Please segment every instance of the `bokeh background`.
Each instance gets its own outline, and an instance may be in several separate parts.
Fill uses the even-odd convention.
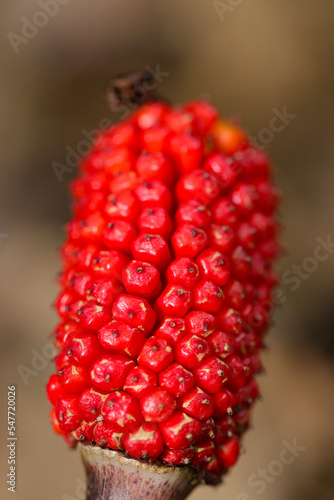
[[[165,72],[159,91],[176,103],[192,98],[205,97],[211,99],[225,117],[235,116],[258,139],[264,138],[275,165],[277,182],[284,194],[282,209],[283,236],[287,251],[279,267],[285,277],[281,287],[285,303],[276,313],[265,356],[267,374],[260,380],[264,401],[256,406],[253,429],[245,438],[246,453],[222,486],[216,489],[201,487],[192,495],[191,500],[203,498],[237,500],[328,500],[334,498],[334,403],[333,384],[334,262],[333,247],[323,251],[324,260],[313,260],[318,240],[334,238],[334,65],[334,3],[330,0],[274,0],[178,1],[62,0],[49,16],[45,27],[23,32],[31,38],[8,38],[9,32],[20,36],[28,21],[45,22],[37,13],[48,0],[13,0],[1,3],[1,154],[0,239],[1,293],[1,499],[11,497],[6,488],[6,385],[17,384],[17,500],[81,500],[84,475],[78,456],[53,434],[48,422],[49,406],[45,398],[44,387],[53,365],[45,358],[56,317],[50,305],[56,294],[55,278],[59,265],[56,251],[64,237],[62,227],[70,215],[66,184],[75,174],[75,168],[59,183],[52,166],[57,161],[64,164],[67,145],[76,150],[88,131],[98,127],[103,118],[119,121],[120,113],[111,113],[105,105],[102,90],[109,78],[123,71],[150,66]],[[270,474],[263,493],[246,481],[260,469],[269,469],[279,457],[284,441],[292,444],[294,440],[305,450],[276,477]],[[269,135],[267,129],[276,110],[283,112],[285,107],[292,117],[282,131]],[[27,369],[32,371],[23,379],[20,373]]]

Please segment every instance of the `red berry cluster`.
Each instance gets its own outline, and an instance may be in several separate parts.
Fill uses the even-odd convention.
[[[238,459],[241,435],[250,426],[250,409],[260,393],[254,377],[262,368],[259,351],[271,314],[271,292],[277,280],[272,266],[280,248],[277,241],[278,225],[275,215],[279,197],[271,179],[271,169],[267,156],[252,145],[242,130],[232,124],[219,120],[217,110],[206,102],[191,102],[179,109],[160,102],[152,102],[139,107],[129,119],[106,130],[96,141],[93,150],[81,163],[79,178],[72,183],[74,219],[67,225],[67,239],[61,250],[63,270],[60,276],[61,292],[55,304],[62,322],[55,328],[54,341],[59,353],[55,359],[57,374],[52,375],[46,389],[53,408],[51,416],[54,429],[73,445],[80,439],[125,452],[133,458],[197,467],[208,482],[216,482]]]

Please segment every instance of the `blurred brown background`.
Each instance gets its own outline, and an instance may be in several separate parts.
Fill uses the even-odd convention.
[[[57,319],[50,305],[56,295],[55,276],[59,268],[56,251],[63,239],[62,225],[70,216],[66,183],[76,172],[64,174],[64,183],[59,182],[52,167],[53,162],[65,163],[67,145],[75,150],[86,137],[84,131],[98,127],[103,117],[118,121],[120,113],[111,114],[104,102],[101,89],[110,77],[123,71],[150,66],[167,73],[159,90],[175,102],[201,97],[209,97],[225,116],[237,116],[252,135],[266,143],[275,164],[277,181],[284,194],[282,216],[287,254],[279,264],[285,278],[281,288],[285,303],[276,313],[265,358],[268,373],[261,379],[264,402],[257,405],[254,417],[254,428],[245,438],[246,453],[219,489],[201,487],[191,496],[192,500],[201,498],[237,500],[328,500],[334,498],[334,405],[333,384],[334,262],[333,247],[321,251],[322,260],[313,258],[319,239],[334,238],[334,146],[333,135],[334,91],[334,3],[330,0],[270,0],[182,1],[58,0],[14,0],[1,3],[1,170],[0,224],[1,308],[1,499],[10,497],[6,489],[7,458],[6,439],[6,385],[17,384],[17,500],[82,500],[83,470],[77,456],[52,431],[48,423],[49,406],[44,393],[44,386],[53,366],[45,359],[49,343],[48,336]],[[294,442],[305,449],[278,474],[274,464],[284,447],[283,442]],[[267,132],[276,109],[283,114],[285,107],[290,117],[280,133]],[[258,483],[259,468],[267,470],[267,478]],[[28,20],[43,25],[37,29],[28,25]],[[25,369],[31,369],[23,379],[20,373]],[[292,266],[305,266],[303,271]]]

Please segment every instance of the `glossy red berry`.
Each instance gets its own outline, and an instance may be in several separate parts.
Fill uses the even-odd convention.
[[[124,386],[125,391],[139,399],[156,388],[157,388],[157,375],[153,372],[147,368],[140,366],[135,366],[128,374],[125,381]]]
[[[126,291],[130,294],[140,296],[149,299],[153,298],[158,295],[162,288],[159,271],[154,265],[141,261],[132,260],[123,271],[122,275],[123,281]]]
[[[193,199],[189,199],[186,203],[181,204],[177,210],[175,216],[176,223],[179,224],[185,223],[192,224],[202,229],[206,229],[209,227],[211,220],[211,213],[209,209],[201,202]]]
[[[165,241],[169,238],[173,230],[173,226],[172,221],[168,213],[165,208],[161,207],[150,207],[142,210],[141,214],[139,215],[138,222],[138,226],[141,232],[145,234],[149,234],[160,235]]]
[[[137,173],[141,178],[146,180],[151,179],[157,179],[163,183],[169,186],[173,185],[174,177],[174,173],[173,166],[168,159],[163,153],[159,152],[153,152],[155,153],[142,154],[138,159],[136,165],[136,169]]]
[[[204,311],[211,313],[217,313],[222,307],[224,303],[224,296],[222,288],[212,281],[203,279],[196,286],[193,291],[193,301],[195,308]]]
[[[139,425],[143,419],[137,399],[123,391],[115,391],[108,395],[104,402],[102,409],[102,415],[105,421],[111,425],[117,431],[130,431]]]
[[[58,374],[54,374],[49,377],[50,378],[46,387],[47,393],[48,398],[50,403],[54,406],[56,405],[58,398],[64,395],[65,391],[60,383]]]
[[[194,387],[188,392],[178,400],[179,405],[186,414],[194,417],[200,420],[206,419],[212,416],[214,408],[211,396],[198,387]]]
[[[123,321],[128,324],[143,331],[146,336],[147,336],[154,326],[156,318],[156,314],[146,300],[135,296],[122,294],[123,295],[119,295],[112,308],[112,313],[115,320]]]
[[[233,437],[228,439],[222,444],[216,447],[216,453],[218,461],[221,467],[226,468],[232,467],[236,462],[238,458],[240,449],[239,441],[238,441],[237,437]]]
[[[169,448],[185,448],[187,447],[198,439],[201,433],[201,424],[198,419],[192,417],[181,411],[177,411],[166,421],[159,424],[160,430],[161,430],[165,445]]]
[[[162,422],[168,419],[174,412],[176,408],[176,402],[167,390],[159,388],[154,390],[148,394],[142,397],[140,401],[141,410],[144,417],[145,421],[150,422]]]
[[[164,445],[161,433],[157,425],[153,423],[144,423],[139,427],[129,432],[125,438],[124,445],[126,451],[128,455],[134,458],[156,460],[163,450]]]
[[[93,386],[108,392],[117,390],[122,388],[128,373],[135,365],[135,363],[127,357],[115,354],[113,355],[106,355],[98,359],[91,367],[90,376]]]
[[[178,363],[173,363],[169,366],[159,374],[159,383],[160,387],[164,388],[176,398],[177,398],[183,395],[194,385],[195,381],[194,377],[191,371],[188,370]]]
[[[230,275],[229,263],[227,257],[220,252],[212,248],[208,248],[201,253],[197,258],[196,261],[199,267],[200,272],[203,278],[213,281],[219,286],[223,286],[228,282]]]
[[[98,339],[95,333],[72,333],[69,334],[65,343],[65,349],[68,356],[75,363],[82,366],[89,367],[96,359],[102,355],[103,351],[100,344]]]
[[[117,320],[112,321],[100,329],[98,335],[98,339],[101,345],[107,350],[111,352],[128,356],[132,359],[136,359],[139,354],[146,339],[144,333],[139,329]]]
[[[155,337],[164,339],[174,345],[175,344],[184,337],[187,333],[185,320],[183,318],[166,316],[163,321],[155,332]]]
[[[100,415],[103,404],[109,392],[102,391],[95,388],[90,387],[83,391],[80,397],[79,406],[83,414],[85,419],[87,422],[94,421]]]
[[[58,421],[60,429],[63,431],[70,432],[76,429],[81,423],[83,419],[83,414],[80,408],[79,403],[79,396],[70,394],[59,397],[55,406],[55,415]]]
[[[159,373],[163,370],[169,365],[173,362],[174,358],[173,350],[169,342],[163,339],[156,339],[153,337],[146,341],[142,349],[138,359],[138,364],[143,367],[147,368],[155,373]]]
[[[203,360],[207,358],[210,354],[210,348],[208,343],[205,339],[191,333],[188,333],[175,347],[175,359],[183,366],[188,369],[192,370],[198,367]]]
[[[126,254],[131,254],[131,246],[133,239],[137,236],[137,232],[133,225],[126,221],[116,220],[108,223],[105,228],[103,234],[103,239],[105,246],[113,250],[118,250]]]
[[[182,177],[178,182],[176,188],[176,195],[179,203],[185,203],[190,199],[194,199],[204,205],[208,205],[212,202],[216,200],[220,192],[220,187],[215,177],[201,169],[194,171],[187,175]]]
[[[93,433],[93,438],[97,445],[103,447],[108,447],[115,450],[120,450],[124,449],[122,442],[121,443],[124,433],[116,430],[113,426],[109,424],[104,421],[99,421],[95,427]]]
[[[166,316],[171,316],[182,317],[188,312],[191,307],[192,301],[192,294],[190,290],[180,285],[168,284],[163,293],[159,297],[156,302],[155,307],[159,319],[161,319]]]
[[[197,264],[193,260],[186,257],[181,257],[176,259],[171,263],[166,272],[166,277],[168,282],[173,284],[177,284],[185,287],[191,289],[196,285],[199,279],[199,270]]]
[[[197,227],[192,224],[188,223],[183,223],[178,226],[173,235],[171,239],[172,244],[174,252],[177,257],[185,257],[194,258],[198,253],[204,249],[207,245],[208,238],[206,232],[202,229]]]
[[[222,390],[224,384],[226,383],[229,369],[226,363],[217,357],[211,356],[201,363],[201,364],[194,372],[195,379],[196,385],[202,389],[210,394],[214,394]]]
[[[187,314],[185,318],[185,321],[189,331],[193,334],[200,336],[206,337],[214,331],[216,321],[213,315],[203,311],[194,310]]]
[[[105,206],[105,212],[107,219],[112,220],[121,220],[126,221],[131,223],[136,217],[138,213],[139,208],[139,204],[136,198],[132,192],[123,190],[117,194],[113,193],[109,195]]]
[[[61,368],[58,373],[59,377],[59,381],[64,390],[69,393],[81,393],[85,389],[90,386],[89,370],[85,367],[79,365],[73,364],[67,364]]]
[[[160,272],[165,270],[169,263],[171,259],[171,255],[170,250],[166,241],[159,235],[151,234],[147,234],[141,233],[132,243],[132,252],[135,259],[150,263],[156,267]]]

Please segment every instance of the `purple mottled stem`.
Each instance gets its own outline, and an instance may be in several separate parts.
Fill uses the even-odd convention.
[[[101,448],[90,444],[78,443],[78,447],[86,470],[87,480],[87,495],[86,500],[184,500],[198,483],[195,471],[189,467],[170,467],[160,464],[151,464],[128,458],[121,452]]]

